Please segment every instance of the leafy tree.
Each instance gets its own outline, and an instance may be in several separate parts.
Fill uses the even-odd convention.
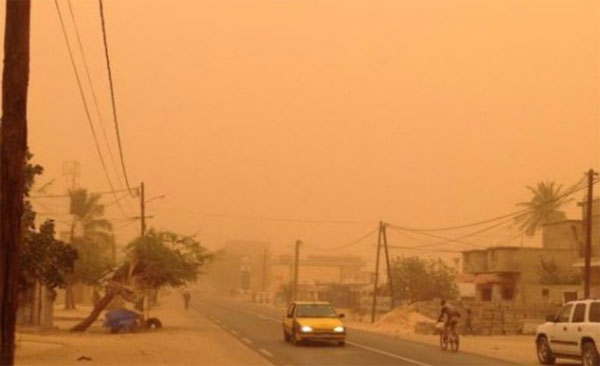
[[[444,263],[438,260],[428,260],[414,256],[412,257],[400,257],[393,259],[391,267],[394,289],[395,299],[405,303],[413,303],[419,301],[427,301],[436,298],[454,299],[459,296],[458,287],[455,281],[455,271],[450,267]]]
[[[20,291],[24,291],[29,288],[35,285],[36,281],[50,289],[58,287],[64,287],[66,283],[66,276],[73,270],[74,262],[77,258],[77,251],[70,245],[62,242],[55,239],[54,221],[50,220],[46,220],[40,227],[38,232],[31,230],[25,231],[20,260],[21,260],[19,281]]]
[[[515,221],[520,224],[520,229],[528,235],[534,235],[538,228],[543,225],[559,221],[566,219],[566,214],[560,209],[566,204],[572,201],[568,194],[562,193],[562,185],[556,185],[555,182],[539,182],[536,187],[527,186],[527,189],[532,193],[532,197],[530,201],[517,203],[517,205],[529,209],[526,213],[515,218]]]
[[[145,236],[136,238],[127,247],[127,256],[125,261],[115,269],[105,282],[105,294],[96,305],[88,317],[70,330],[75,331],[85,331],[97,318],[101,312],[115,297],[119,295],[128,301],[135,301],[140,297],[135,295],[148,290],[157,290],[165,286],[180,287],[196,280],[201,268],[213,257],[211,253],[192,237],[179,235],[171,232],[163,232],[150,230]]]
[[[36,216],[29,199],[30,192],[35,182],[35,178],[43,173],[43,167],[37,164],[29,163],[34,156],[29,152],[27,156],[28,162],[25,167],[24,197],[25,197],[22,223],[24,230],[20,256],[19,283],[19,290],[24,291],[33,286],[38,282],[50,289],[65,286],[65,277],[73,270],[74,262],[77,257],[77,253],[73,247],[55,239],[54,221],[48,220],[41,224],[37,232],[35,222]]]
[[[200,268],[212,257],[204,247],[192,237],[179,235],[171,232],[159,232],[151,230],[143,237],[138,237],[127,246],[129,263],[132,263],[131,275],[135,280],[135,284],[140,288],[146,290],[157,290],[165,286],[179,287],[196,280]]]
[[[560,267],[554,260],[545,261],[541,257],[538,271],[540,284],[547,285],[576,285],[581,284],[583,280],[580,272],[571,268]]]

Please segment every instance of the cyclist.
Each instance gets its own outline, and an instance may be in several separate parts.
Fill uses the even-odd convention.
[[[446,301],[447,300],[441,299],[441,306],[442,306],[440,315],[438,319],[438,323],[441,322],[445,315],[444,327],[443,330],[443,334],[447,335],[447,331],[449,328],[455,331],[460,317],[460,312],[456,308]]]

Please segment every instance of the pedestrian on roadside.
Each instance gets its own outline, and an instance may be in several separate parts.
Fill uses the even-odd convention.
[[[188,289],[185,289],[183,293],[184,307],[187,310],[189,308],[189,304],[191,299],[191,295]]]

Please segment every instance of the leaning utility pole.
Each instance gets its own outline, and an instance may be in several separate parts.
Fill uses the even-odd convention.
[[[591,274],[591,267],[592,245],[592,220],[593,198],[593,186],[594,172],[592,168],[588,172],[588,188],[586,206],[586,223],[585,227],[586,231],[585,262],[585,280],[584,295],[585,299],[590,298]]]
[[[390,305],[392,310],[395,304],[394,303],[394,288],[393,284],[392,273],[390,265],[390,261],[388,248],[387,233],[387,228],[386,223],[380,222],[380,230],[382,234],[384,250],[386,262],[387,272],[387,276],[390,294]]]
[[[141,223],[141,236],[144,237],[145,235],[146,230],[145,213],[145,197],[144,182],[141,182],[140,187],[140,205],[141,213],[140,217]]]
[[[20,249],[23,234],[21,221],[23,210],[24,169],[26,162],[27,138],[27,104],[29,69],[30,18],[31,0],[7,0],[6,7],[4,50],[4,64],[2,88],[2,120],[0,130],[0,298],[0,365],[14,365],[15,327],[18,299],[18,272]]]
[[[376,310],[377,300],[377,292],[379,272],[380,255],[382,235],[381,225],[380,223],[379,229],[377,245],[377,250],[376,263],[374,283],[373,294],[372,308],[371,317],[371,322],[374,323],[375,321]]]
[[[294,270],[293,284],[292,291],[292,301],[298,300],[297,299],[298,290],[298,286],[299,254],[299,249],[302,242],[300,240],[296,240],[295,245],[295,249]]]

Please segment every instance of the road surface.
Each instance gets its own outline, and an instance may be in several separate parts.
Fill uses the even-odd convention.
[[[439,347],[403,340],[370,332],[349,328],[346,347],[338,347],[332,344],[310,344],[294,346],[283,340],[281,320],[283,311],[264,306],[219,298],[211,298],[197,302],[191,307],[206,316],[210,320],[244,344],[259,353],[274,365],[395,365],[420,366],[508,366],[517,364],[462,352],[455,353],[440,350]]]

